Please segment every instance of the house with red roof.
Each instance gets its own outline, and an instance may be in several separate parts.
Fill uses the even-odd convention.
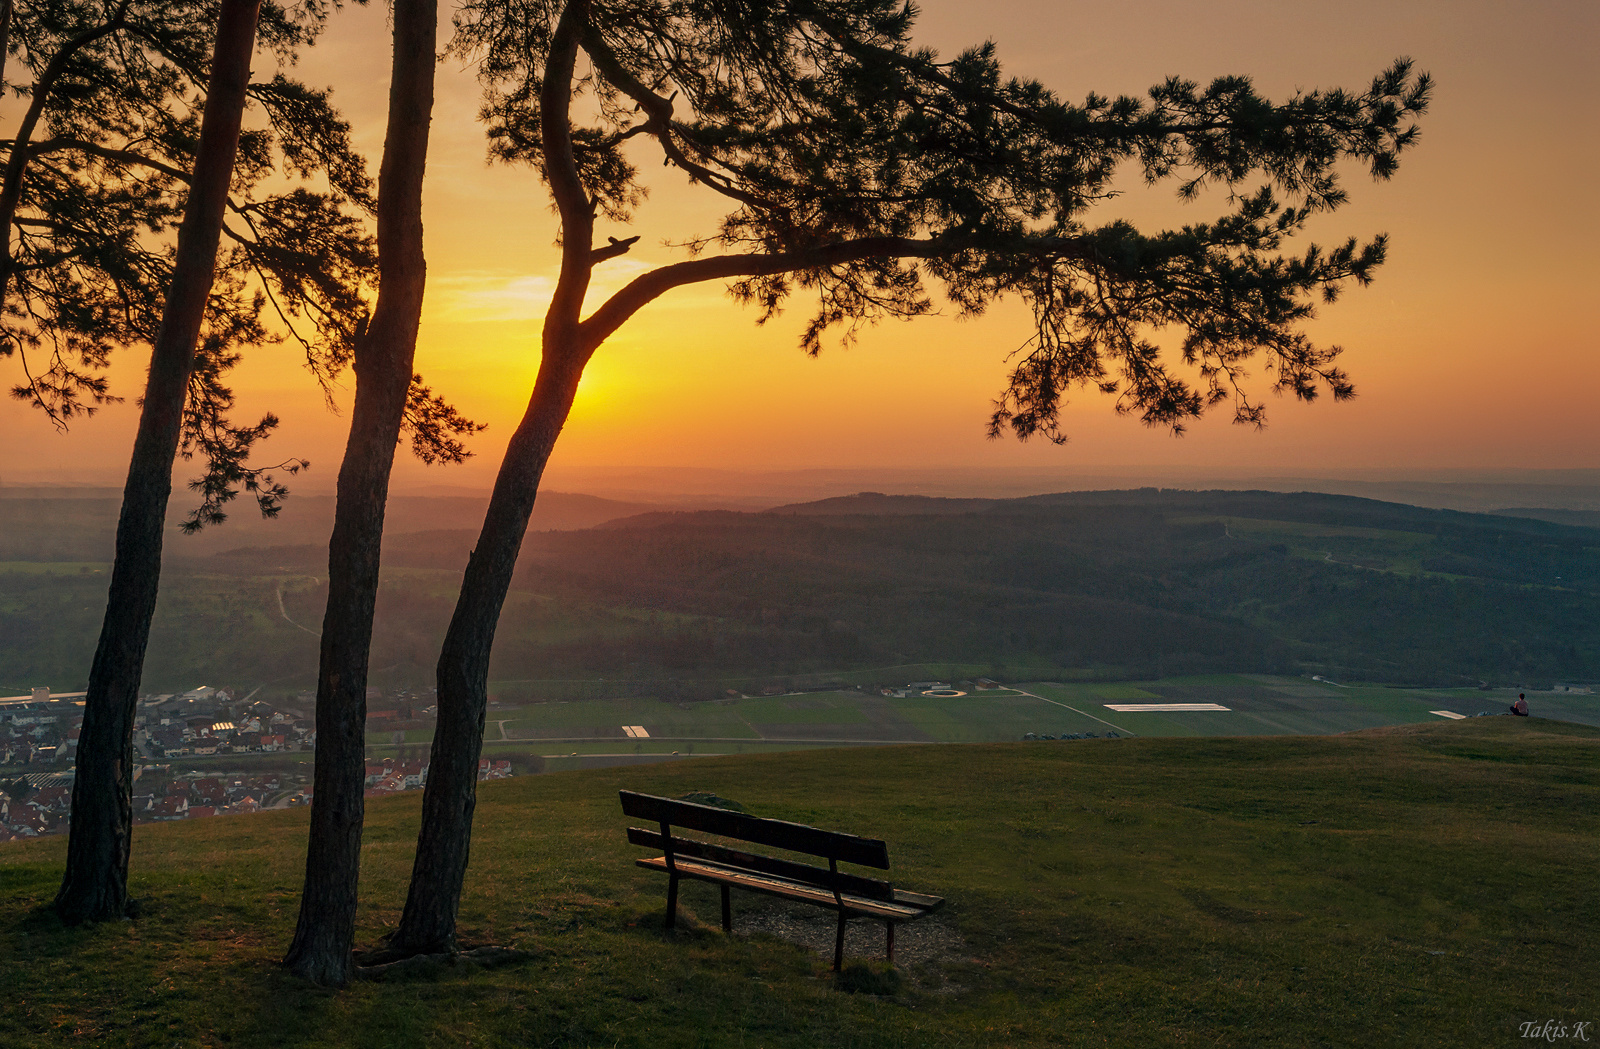
[[[189,809],[189,801],[187,797],[182,795],[169,795],[156,802],[151,811],[152,818],[159,820],[171,820],[182,819],[186,817]]]

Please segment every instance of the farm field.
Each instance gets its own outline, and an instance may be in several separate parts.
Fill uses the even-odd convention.
[[[137,920],[69,930],[51,912],[67,842],[59,837],[0,846],[0,1043],[9,1049],[210,1047],[570,1046],[852,1049],[1187,1045],[1252,1047],[1522,1045],[1523,1024],[1586,1022],[1600,1014],[1589,958],[1600,921],[1593,880],[1600,829],[1600,729],[1537,718],[1434,719],[1431,723],[1333,736],[1092,740],[1070,745],[909,746],[707,759],[514,779],[482,785],[461,919],[464,943],[514,945],[528,956],[501,969],[449,964],[329,992],[295,982],[278,965],[294,927],[307,828],[303,809],[137,828],[129,890],[143,908]],[[885,838],[896,886],[944,896],[944,910],[901,931],[893,973],[882,967],[882,927],[853,922],[845,953],[859,967],[842,981],[830,973],[831,918],[736,892],[732,936],[721,933],[715,889],[686,886],[677,931],[663,929],[663,879],[635,867],[617,789],[675,797],[709,791],[756,814]],[[404,794],[367,803],[357,946],[371,949],[400,917],[421,802]]]
[[[541,754],[546,757],[742,754],[835,745],[999,742],[1090,734],[1145,737],[1198,736],[1313,735],[1449,720],[1436,710],[1465,716],[1505,710],[1517,694],[1506,690],[1412,689],[1367,685],[1347,686],[1307,679],[1258,675],[1205,675],[1132,682],[1090,683],[1036,682],[956,696],[884,696],[874,691],[845,690],[692,702],[672,702],[637,698],[525,704],[490,709],[485,740],[490,750]],[[1537,692],[1529,698],[1535,715],[1600,727],[1600,696]],[[1213,703],[1227,710],[1167,711],[1116,710],[1112,707]],[[391,733],[375,729],[368,740],[378,753],[394,747]],[[407,730],[404,745],[412,747],[429,741],[428,730]]]

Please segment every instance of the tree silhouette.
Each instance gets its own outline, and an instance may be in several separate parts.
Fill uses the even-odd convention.
[[[11,143],[0,207],[5,336],[8,352],[42,352],[49,362],[16,391],[62,423],[110,398],[99,369],[118,345],[149,338],[154,349],[123,498],[104,622],[91,670],[77,763],[67,867],[55,908],[67,923],[121,918],[126,908],[134,709],[160,578],[162,536],[175,457],[204,454],[208,472],[193,484],[205,496],[186,528],[223,520],[222,506],[242,487],[254,493],[264,513],[274,514],[284,489],[245,457],[276,420],[238,428],[225,417],[233,398],[222,378],[245,346],[269,340],[263,314],[269,301],[325,379],[342,367],[365,310],[361,287],[371,255],[362,220],[346,206],[368,204],[366,176],[326,98],[280,77],[252,86],[249,70],[257,36],[287,57],[320,27],[321,4],[289,9],[255,0],[137,5],[128,0],[112,6],[54,3],[0,11],[12,47],[35,72],[27,111]],[[327,177],[329,191],[253,192],[280,174]],[[242,130],[244,111],[253,98],[267,116],[267,129]],[[222,236],[233,246],[218,262]]]
[[[218,10],[217,0],[93,3],[48,0],[0,5],[0,54],[7,86],[28,99],[9,137],[0,185],[0,357],[16,357],[24,379],[11,390],[62,427],[114,400],[104,371],[117,347],[155,342],[175,261],[174,231],[185,209]],[[188,521],[190,530],[224,519],[224,506],[242,490],[252,493],[264,515],[273,516],[285,491],[268,468],[248,465],[250,452],[278,423],[270,414],[251,426],[234,424],[226,373],[239,359],[238,347],[270,341],[266,315],[302,345],[314,374],[327,383],[350,360],[350,340],[366,311],[361,288],[373,260],[361,213],[372,205],[366,171],[328,97],[280,74],[249,84],[248,102],[264,116],[263,126],[242,130],[223,234],[229,246],[219,261],[182,421],[180,456],[204,460],[205,472],[191,485],[203,499]],[[328,4],[263,4],[257,40],[283,66],[321,30]],[[293,473],[304,462],[292,459],[279,466]],[[323,191],[307,186],[313,176],[327,182]]]
[[[1071,105],[1034,81],[1005,78],[990,44],[946,60],[909,42],[914,8],[894,0],[794,0],[735,4],[656,0],[475,0],[461,10],[456,48],[481,60],[494,153],[530,164],[548,187],[560,220],[561,270],[544,323],[541,366],[527,411],[511,439],[438,661],[438,720],[410,893],[392,946],[415,953],[450,949],[468,854],[492,640],[544,467],[567,417],[583,368],[605,340],[652,300],[680,286],[720,279],[767,320],[800,291],[819,302],[800,342],[814,355],[831,329],[851,340],[864,323],[930,312],[930,280],[963,315],[1016,295],[1032,307],[1036,330],[994,406],[990,432],[1056,438],[1064,392],[1087,384],[1119,395],[1118,408],[1170,428],[1228,402],[1239,422],[1260,425],[1265,415],[1246,387],[1246,366],[1259,357],[1275,388],[1303,399],[1353,393],[1334,348],[1313,345],[1297,326],[1352,281],[1364,285],[1384,256],[1384,238],[1282,253],[1313,216],[1344,204],[1340,162],[1355,161],[1385,180],[1418,134],[1413,121],[1427,106],[1430,81],[1402,59],[1360,91],[1312,91],[1274,104],[1240,76],[1201,85],[1170,78],[1142,98],[1093,96]],[[625,224],[644,193],[634,161],[646,146],[729,207],[716,232],[685,246],[693,257],[647,271],[592,308],[586,295],[595,267],[628,251],[633,238],[596,242],[597,220]],[[1125,168],[1197,202],[1214,186],[1227,204],[1220,218],[1148,234],[1121,220],[1092,225],[1088,217]],[[1155,341],[1162,328],[1182,333],[1173,362]]]
[[[209,80],[197,154],[162,323],[156,339],[121,512],[105,622],[91,670],[74,785],[67,868],[56,901],[56,910],[68,924],[120,918],[127,908],[127,863],[131,833],[132,735],[137,688],[159,581],[161,538],[173,459],[177,452],[190,374],[207,306],[244,107],[260,0],[224,0],[217,24],[216,50]]]
[[[387,130],[378,194],[379,293],[371,322],[355,341],[356,394],[347,448],[339,476],[334,526],[329,549],[329,595],[322,627],[316,710],[318,744],[305,883],[297,929],[285,962],[292,971],[320,985],[342,985],[351,974],[364,801],[366,687],[385,507],[397,439],[403,427],[411,428],[414,448],[425,461],[458,461],[467,454],[456,437],[475,428],[426,389],[412,370],[425,286],[422,216],[422,190],[433,96],[437,16],[435,0],[394,0],[394,55]]]

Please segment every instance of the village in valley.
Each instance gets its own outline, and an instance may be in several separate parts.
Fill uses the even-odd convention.
[[[133,738],[135,758],[132,804],[135,824],[240,814],[308,805],[313,797],[311,756],[316,747],[315,693],[305,691],[267,701],[254,691],[204,685],[185,692],[143,695],[138,702]],[[85,692],[57,693],[40,686],[27,696],[0,697],[0,843],[65,832],[70,822],[73,770],[83,722]],[[369,690],[367,717],[369,755],[364,784],[367,798],[420,789],[426,785],[429,765],[427,742],[437,720],[432,690]],[[937,680],[861,691],[890,698],[967,696],[969,690],[1003,690],[1000,683],[982,677],[953,685]],[[504,779],[516,774],[511,759],[486,756],[479,761],[479,780]],[[658,754],[606,755],[601,763],[649,761]],[[768,686],[753,692],[769,699],[791,694],[787,687]],[[623,730],[628,738],[651,739],[651,732]],[[749,698],[732,689],[735,700]]]
[[[202,686],[183,693],[146,695],[139,699],[134,731],[133,816],[136,823],[233,815],[309,804],[312,796],[310,753],[315,750],[314,693],[301,693],[289,700],[264,701],[228,688]],[[66,831],[70,820],[73,768],[83,721],[83,693],[54,693],[42,686],[27,696],[0,697],[0,843]],[[426,695],[369,689],[368,729],[401,734],[416,729],[432,731],[435,709]],[[402,747],[397,755],[372,758],[366,767],[365,793],[370,798],[424,787],[428,770],[426,746],[417,757]],[[480,763],[479,780],[507,778],[513,774],[510,761],[485,758]]]

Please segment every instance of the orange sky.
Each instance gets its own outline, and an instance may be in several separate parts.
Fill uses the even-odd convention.
[[[1323,309],[1312,336],[1342,346],[1360,395],[1350,404],[1275,402],[1265,433],[1207,420],[1179,440],[1112,413],[1104,397],[1079,394],[1065,419],[1070,445],[985,440],[988,403],[1003,382],[1005,358],[1031,329],[1021,308],[1004,307],[973,323],[940,316],[871,329],[855,347],[808,360],[796,347],[803,304],[764,329],[713,285],[680,291],[650,307],[597,354],[551,468],[550,483],[581,490],[586,469],[623,466],[702,466],[755,470],[847,466],[1101,468],[1110,466],[1227,467],[1281,474],[1367,469],[1592,467],[1600,464],[1599,206],[1591,184],[1600,165],[1599,6],[1587,0],[1509,4],[1492,0],[1345,2],[1334,6],[1272,2],[1069,4],[1054,0],[927,0],[917,38],[946,52],[991,37],[1010,71],[1038,77],[1067,97],[1138,92],[1168,75],[1250,74],[1269,95],[1334,84],[1358,88],[1397,55],[1410,54],[1439,84],[1421,143],[1388,185],[1351,172],[1352,204],[1318,227],[1324,240],[1388,231],[1392,251],[1375,284]],[[491,428],[472,443],[479,455],[465,467],[426,468],[402,456],[396,484],[487,484],[532,385],[542,304],[555,266],[554,225],[541,184],[525,169],[486,165],[471,70],[451,59],[442,68],[425,207],[430,280],[418,365],[432,385]],[[127,463],[142,352],[129,352],[112,376],[126,403],[59,435],[17,401],[0,411],[0,484],[59,480],[119,483]],[[311,458],[305,490],[333,484],[347,418],[328,414],[289,346],[259,351],[237,374],[243,412],[276,411],[285,422],[266,454]],[[348,8],[299,71],[312,84],[332,86],[375,165],[381,142],[388,59],[385,10]],[[717,205],[664,175],[630,230],[601,228],[600,235],[643,235],[632,255],[601,267],[600,290],[676,255],[660,243],[711,229]],[[1217,213],[1215,200],[1183,210],[1162,194],[1132,194],[1117,206],[1143,221],[1187,222]]]

